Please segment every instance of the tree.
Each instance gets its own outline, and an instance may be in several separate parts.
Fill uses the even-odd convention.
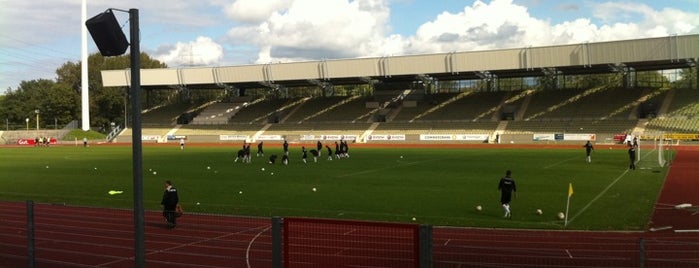
[[[51,80],[43,79],[28,81],[22,81],[16,90],[8,92],[0,101],[0,115],[16,125],[22,125],[27,118],[35,122],[36,109],[39,111],[40,119],[40,127],[44,127],[47,125],[52,125],[56,122],[66,124],[77,118],[79,100],[78,96],[72,89],[65,85],[57,83]]]
[[[103,57],[99,52],[88,56],[88,84],[90,100],[90,116],[91,125],[99,130],[105,131],[109,130],[112,122],[123,125],[125,116],[123,107],[126,107],[125,98],[125,90],[122,88],[106,88],[102,87],[101,70],[124,70],[130,68],[130,55],[124,55],[116,57]],[[80,95],[81,87],[81,62],[67,62],[56,70],[57,78],[57,83],[64,85],[73,90],[76,94]],[[142,107],[148,107],[148,103],[155,104],[159,104],[168,100],[168,92],[164,91],[147,91],[142,102]],[[143,52],[140,56],[141,66],[142,69],[156,68],[166,68],[166,65],[151,57]]]

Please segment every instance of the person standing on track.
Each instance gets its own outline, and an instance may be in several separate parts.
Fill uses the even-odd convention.
[[[501,204],[505,212],[504,218],[511,218],[512,214],[510,208],[510,203],[514,194],[516,198],[516,185],[514,180],[511,176],[511,171],[507,169],[505,177],[501,178],[499,182],[498,189],[501,193]]]
[[[589,164],[591,161],[591,153],[594,149],[594,148],[590,141],[588,140],[586,144],[582,146],[586,148],[586,160]]]
[[[165,190],[162,199],[161,204],[163,207],[163,215],[166,219],[168,228],[172,229],[176,227],[176,210],[179,200],[177,189],[173,186],[171,181],[167,180],[165,183]]]

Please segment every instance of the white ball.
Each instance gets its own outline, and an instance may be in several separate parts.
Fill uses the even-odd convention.
[[[200,205],[200,202],[197,202],[196,205]]]
[[[270,175],[274,175],[273,171],[272,173],[271,171]]]
[[[478,205],[474,208],[478,211],[482,211],[483,207],[482,209],[482,206]]]
[[[209,166],[207,166],[207,169],[211,169],[211,167]]]
[[[416,218],[414,217],[413,216],[412,221],[416,221]]]
[[[264,166],[262,169],[261,167],[261,171],[265,171],[265,170]]]
[[[318,190],[314,187],[313,189],[312,187],[312,191],[315,192]]]
[[[402,159],[403,157],[401,154],[400,158]]]
[[[46,168],[48,169],[49,167],[47,164]]]
[[[157,172],[155,171],[153,171],[153,175],[157,175]]]
[[[541,209],[537,209],[536,212],[536,214],[541,215],[543,214],[543,211]]]
[[[558,216],[558,218],[562,220],[565,219],[565,214],[563,212],[559,212],[557,216]]]
[[[239,194],[243,194],[243,191],[239,191]]]

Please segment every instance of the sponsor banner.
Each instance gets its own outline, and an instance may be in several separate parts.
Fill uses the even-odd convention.
[[[23,145],[32,146],[36,145],[36,140],[34,139],[30,139],[22,138],[17,140],[17,144],[19,145]],[[57,144],[57,139],[55,138],[50,138],[49,140],[49,144],[53,145]]]
[[[176,140],[185,139],[186,141],[187,137],[188,136],[183,135],[168,135],[167,138],[167,140]]]
[[[244,140],[242,141],[248,140],[249,135],[219,135],[219,140],[224,141],[237,141]]]
[[[490,139],[488,134],[456,134],[458,135],[454,135],[455,139],[455,140],[466,141],[482,141]]]
[[[403,134],[395,134],[391,135],[369,135],[367,138],[367,140],[374,141],[389,141],[393,140],[398,141],[402,141],[406,140],[406,136]]]
[[[556,140],[556,135],[552,133],[547,133],[549,134],[533,134],[533,140],[536,141],[552,141]]]
[[[443,141],[454,140],[454,139],[453,135],[447,135],[443,134],[439,135],[433,134],[420,134],[420,140],[429,141]]]
[[[564,134],[562,133],[558,133],[554,134],[554,136],[556,141],[560,141],[564,140]]]
[[[596,139],[596,135],[594,134],[575,134],[565,133],[564,136],[564,140],[569,141],[595,141]]]
[[[616,134],[613,136],[613,140],[618,143],[622,143],[625,142],[626,138],[627,135],[625,134]]]
[[[301,135],[300,138],[300,140],[307,141],[316,140],[316,139],[315,135]]]
[[[668,134],[664,134],[664,139],[681,140],[695,140],[699,139],[699,134],[684,134],[674,133],[670,133]]]
[[[261,135],[255,140],[268,140],[277,141],[284,140],[284,138],[280,135]]]
[[[347,140],[355,140],[357,139],[357,135],[340,135],[335,134],[331,135],[320,135],[320,140],[328,140],[332,141]]]
[[[156,141],[160,140],[160,136],[158,135],[142,135],[142,141]]]

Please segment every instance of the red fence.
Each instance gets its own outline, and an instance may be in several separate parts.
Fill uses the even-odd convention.
[[[365,267],[393,267],[400,268],[419,267],[419,224],[407,224],[355,221],[300,218],[285,218],[283,223],[284,249],[284,267],[288,268],[301,267],[335,267],[342,266]]]

